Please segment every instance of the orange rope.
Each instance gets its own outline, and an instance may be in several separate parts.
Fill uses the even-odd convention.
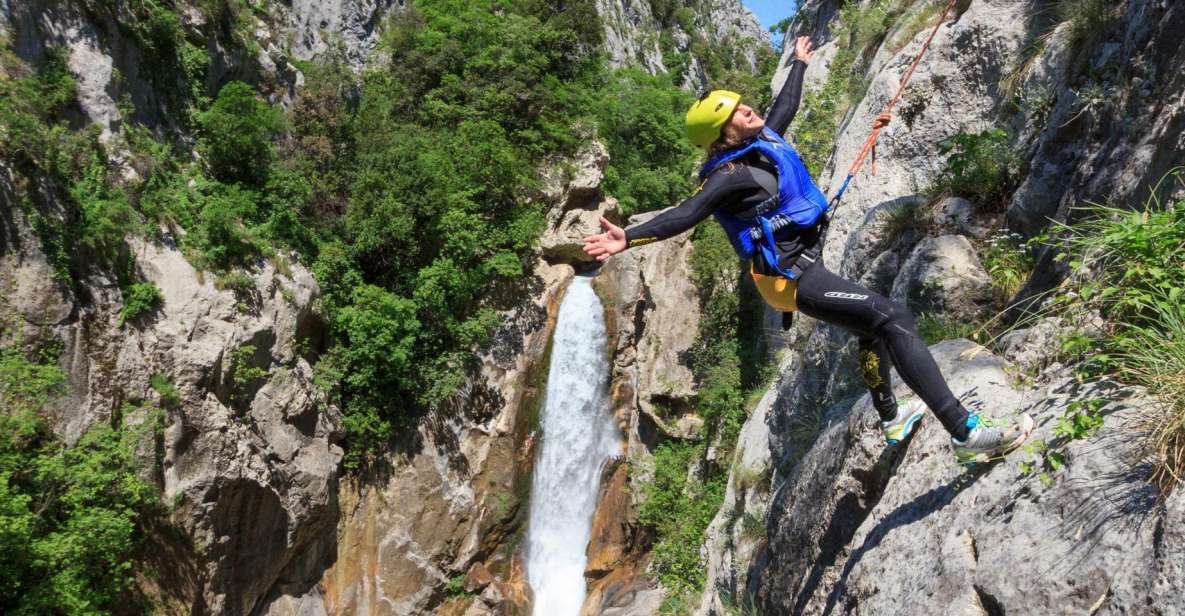
[[[944,23],[949,12],[955,7],[957,0],[952,0],[943,12],[918,54],[904,75],[897,91],[887,104],[884,111],[874,122],[873,128],[859,155],[849,170],[848,177],[854,177],[861,167],[868,154],[875,151],[875,146],[881,130],[888,124],[891,113],[909,82],[914,72],[928,49],[940,26]],[[875,175],[875,153],[873,153],[873,175]]]

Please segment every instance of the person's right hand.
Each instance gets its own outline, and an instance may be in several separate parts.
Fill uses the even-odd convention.
[[[795,58],[801,61],[805,64],[809,64],[813,52],[811,38],[808,36],[798,36],[795,42]]]
[[[595,257],[599,261],[603,262],[613,255],[624,251],[627,247],[625,231],[620,227],[613,224],[605,218],[601,216],[600,221],[602,227],[605,231],[604,233],[590,236],[584,238],[584,251],[588,254]]]

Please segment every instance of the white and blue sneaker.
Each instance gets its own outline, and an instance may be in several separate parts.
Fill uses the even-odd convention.
[[[912,397],[898,403],[896,417],[889,421],[882,421],[881,426],[888,445],[897,445],[904,441],[910,435],[918,421],[923,417],[927,408],[925,404],[919,399]]]
[[[1007,453],[1016,449],[1025,442],[1035,427],[1035,422],[1031,416],[1023,413],[1010,422],[972,415],[968,418],[967,425],[970,430],[968,437],[963,441],[952,438],[952,444],[958,463],[968,467],[978,463],[985,463],[1001,458]]]

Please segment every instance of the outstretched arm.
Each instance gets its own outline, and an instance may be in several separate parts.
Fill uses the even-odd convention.
[[[766,117],[766,125],[772,130],[780,134],[784,133],[795,116],[801,100],[803,80],[806,67],[810,60],[813,53],[812,44],[809,37],[801,36],[795,42],[795,58],[792,62],[790,72],[783,86]]]
[[[629,248],[667,239],[690,229],[713,213],[724,197],[738,188],[737,183],[727,171],[721,170],[705,180],[695,194],[678,206],[665,211],[645,222],[623,230],[602,217],[601,222],[604,233],[584,238],[584,251],[602,261]]]

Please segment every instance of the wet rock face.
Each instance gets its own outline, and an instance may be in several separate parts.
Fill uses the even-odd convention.
[[[1067,465],[1047,482],[1019,465],[1033,457],[1020,451],[1005,461],[969,473],[954,463],[947,433],[928,415],[911,441],[898,448],[887,448],[876,426],[876,415],[867,397],[826,416],[827,427],[775,491],[767,521],[769,542],[750,573],[752,588],[765,613],[939,614],[944,613],[1087,613],[1101,600],[1099,613],[1177,614],[1185,584],[1178,559],[1162,557],[1181,537],[1155,530],[1182,524],[1181,494],[1175,495],[1163,510],[1156,508],[1154,488],[1131,478],[1141,470],[1131,448],[1133,429],[1149,402],[1138,394],[1103,385],[1083,389],[1068,379],[1056,379],[1038,390],[1010,387],[1004,361],[968,341],[951,341],[932,348],[953,389],[971,408],[1006,417],[1022,411],[1032,414],[1039,424],[1033,438],[1056,444],[1052,428],[1071,400],[1106,396],[1105,426],[1097,437],[1064,445]]]
[[[647,530],[640,526],[629,482],[629,463],[622,457],[607,464],[603,472],[601,491],[593,518],[587,554],[588,558],[585,574],[588,586],[587,597],[581,613],[585,616],[641,616],[653,614],[662,600],[663,592],[655,581],[644,575],[651,538]]]

